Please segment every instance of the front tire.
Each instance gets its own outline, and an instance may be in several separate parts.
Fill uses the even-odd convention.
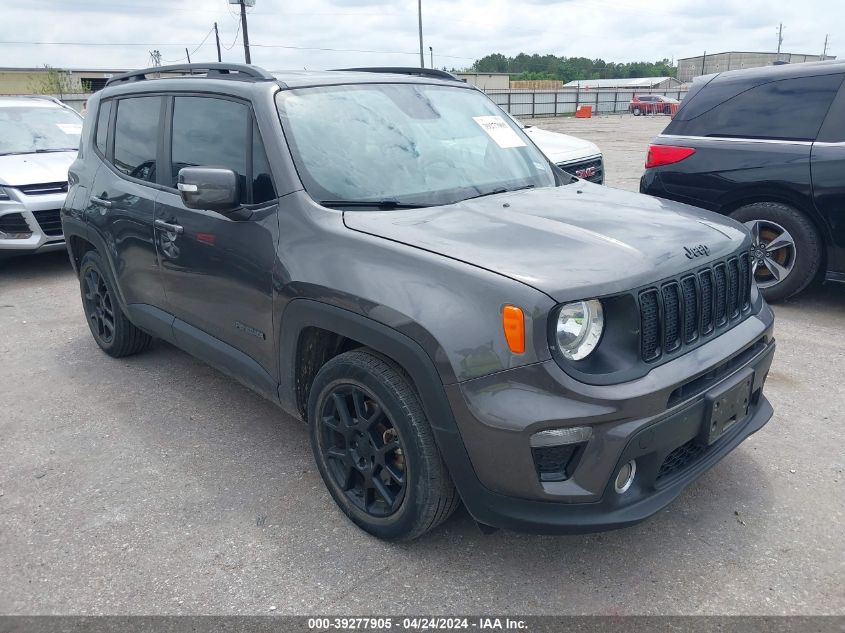
[[[802,291],[815,279],[823,258],[823,244],[814,224],[800,211],[790,206],[775,202],[759,202],[744,206],[731,213],[731,217],[745,224],[752,233],[751,261],[757,286],[767,301],[775,302],[784,300]]]
[[[310,390],[308,412],[312,450],[321,476],[335,502],[354,523],[369,533],[386,540],[413,540],[447,519],[457,507],[459,498],[435,443],[432,431],[423,411],[419,398],[403,370],[390,360],[372,351],[362,349],[344,353],[328,361],[319,371]]]
[[[123,313],[117,300],[115,290],[107,274],[104,263],[96,251],[90,251],[85,254],[80,263],[79,274],[80,286],[83,308],[92,336],[101,349],[112,357],[122,357],[138,353],[148,348],[152,340],[150,336],[133,325]]]
[[[640,116],[642,113],[641,109],[639,107],[635,107],[632,112],[634,116]]]

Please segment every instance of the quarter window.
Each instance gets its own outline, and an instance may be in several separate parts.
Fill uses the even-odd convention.
[[[161,97],[138,97],[119,100],[114,135],[114,166],[120,171],[128,176],[149,182],[156,182],[156,166],[157,146],[161,108]]]
[[[252,129],[252,175],[253,197],[252,202],[256,204],[267,202],[276,197],[269,164],[257,125],[253,124]]]
[[[98,113],[96,135],[96,146],[100,153],[105,156],[107,148],[106,147],[107,136],[109,120],[113,102],[109,100],[100,104]]]
[[[763,138],[787,140],[814,140],[844,75],[838,74],[780,80],[758,85],[733,96],[700,113],[694,112],[707,101],[700,98],[708,89],[702,90],[695,102],[690,103],[686,112],[666,129],[668,133],[697,136],[748,138]]]

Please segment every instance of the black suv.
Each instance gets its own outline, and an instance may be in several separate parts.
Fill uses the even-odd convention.
[[[149,69],[117,77],[89,101],[80,154],[70,171],[71,188],[62,215],[72,261],[79,275],[83,308],[96,343],[112,357],[141,352],[157,336],[223,370],[307,422],[318,470],[339,507],[358,525],[381,538],[414,538],[447,518],[460,500],[481,525],[539,531],[585,531],[632,525],[657,511],[769,419],[773,412],[762,391],[774,351],[773,315],[751,281],[748,232],[738,223],[698,209],[592,184],[558,171],[486,95],[446,73],[422,70],[293,72],[273,76],[254,66],[217,65]],[[154,79],[156,73],[193,75]]]
[[[645,174],[641,180],[641,192],[698,206],[731,216],[747,225],[754,237],[751,252],[756,281],[767,299],[780,300],[799,292],[825,273],[829,280],[845,281],[845,88],[841,87],[845,76],[845,62],[838,61],[785,65],[728,72],[697,78],[671,123],[649,148]]]

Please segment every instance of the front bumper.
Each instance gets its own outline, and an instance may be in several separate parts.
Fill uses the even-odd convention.
[[[27,195],[16,189],[8,187],[4,189],[11,199],[0,201],[0,258],[61,250],[65,249],[65,240],[61,230],[60,211],[67,195],[62,193],[35,195]],[[16,234],[24,228],[29,235],[25,237],[4,238],[3,227],[13,230]]]
[[[493,526],[540,533],[587,532],[626,526],[642,521],[672,501],[681,491],[770,419],[773,410],[761,392],[774,354],[771,311],[765,304],[761,311],[709,343],[653,371],[640,380],[613,386],[577,386],[552,362],[514,369],[446,388],[447,394],[476,477],[458,483],[466,506],[477,522]],[[593,431],[569,480],[541,483],[527,440],[535,431],[569,426],[591,426]],[[698,439],[705,421],[707,395],[751,372],[754,376],[748,413],[713,444],[704,448]],[[612,483],[621,465],[636,458],[637,472],[633,485],[623,494],[616,493]],[[726,358],[724,349],[737,350]]]

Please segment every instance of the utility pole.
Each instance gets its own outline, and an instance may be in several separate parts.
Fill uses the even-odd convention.
[[[705,72],[706,50],[705,50],[702,57],[701,74],[702,75],[706,74],[705,73]]]
[[[217,58],[218,62],[222,61],[221,53],[221,49],[217,22],[214,22],[214,29],[216,41],[217,54]]]
[[[161,53],[158,49],[150,51],[150,59],[152,63],[152,66],[157,67],[161,66]]]
[[[247,26],[246,9],[246,0],[239,0],[240,8],[242,26],[245,57],[245,61],[247,64],[251,64],[251,59],[249,45],[249,39]]]
[[[826,56],[826,54],[828,46],[829,34],[826,34],[822,56],[823,61]]]
[[[190,54],[187,47],[186,46],[185,50],[188,63],[189,64],[191,63]]]
[[[783,29],[783,27],[782,23],[779,24],[778,33],[778,38],[777,57],[778,61],[780,61],[780,57],[781,47],[783,39],[782,33]]]
[[[420,67],[425,69],[424,58],[423,36],[422,25],[422,15],[421,4],[422,0],[418,0],[418,12],[419,34]]]
[[[430,56],[430,66],[433,70],[434,69],[433,52],[433,47],[431,46],[429,46]]]

